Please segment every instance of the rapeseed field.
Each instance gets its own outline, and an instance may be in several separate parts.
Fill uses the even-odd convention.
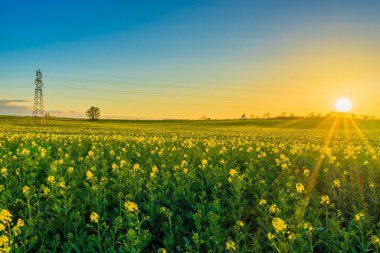
[[[351,129],[334,129],[334,124],[326,129],[314,129],[219,125],[215,123],[199,126],[184,122],[179,124],[117,123],[101,124],[84,122],[77,124],[64,121],[44,126],[33,126],[20,120],[0,122],[0,252],[236,252],[380,252],[380,130],[360,128],[353,120]]]

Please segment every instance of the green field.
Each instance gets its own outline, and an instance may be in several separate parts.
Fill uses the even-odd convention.
[[[33,125],[30,117],[12,117],[0,116],[0,252],[235,252],[380,252],[380,122],[337,118],[276,120],[162,121],[142,121],[102,120],[95,122],[70,119],[48,119],[44,126]]]

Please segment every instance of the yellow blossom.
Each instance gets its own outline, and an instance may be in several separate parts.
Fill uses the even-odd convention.
[[[266,205],[267,203],[268,202],[264,199],[260,199],[259,204],[260,205]]]
[[[139,164],[137,163],[135,163],[133,167],[133,169],[135,172],[139,170],[140,168]]]
[[[226,248],[227,250],[231,250],[235,251],[236,250],[236,246],[235,242],[231,241],[233,240],[228,240],[226,243]]]
[[[10,249],[10,244],[9,237],[6,235],[1,235],[0,238],[0,245],[1,249],[0,247],[1,252],[6,252],[4,253],[10,252],[11,248]]]
[[[301,183],[297,183],[296,185],[296,189],[298,193],[302,193],[305,189],[303,185]]]
[[[150,174],[151,177],[154,177],[158,172],[159,171],[156,165],[155,164],[152,168],[152,170]]]
[[[3,167],[0,171],[3,177],[6,177],[8,175],[8,171],[7,168]]]
[[[0,222],[4,224],[6,224],[10,223],[12,219],[11,220],[12,214],[6,209],[2,209],[0,213]]]
[[[66,186],[64,181],[63,180],[59,182],[58,186],[61,188],[65,188]]]
[[[201,162],[201,163],[203,167],[207,166],[208,162],[206,159],[203,159]]]
[[[274,236],[273,234],[269,232],[267,235],[267,237],[270,241],[271,240],[275,238],[275,234]]]
[[[276,206],[278,205],[274,204],[272,206],[271,204],[269,211],[272,213],[276,213],[280,211],[280,209]]]
[[[22,227],[25,225],[24,221],[22,219],[18,219],[17,224],[17,226]]]
[[[233,177],[234,176],[238,173],[237,172],[235,169],[230,169],[229,171],[229,175]]]
[[[375,245],[380,246],[380,240],[378,236],[373,235],[372,237],[371,235],[371,242]]]
[[[305,176],[309,176],[310,172],[310,170],[308,169],[304,169],[303,173],[304,173]]]
[[[338,188],[341,187],[341,181],[338,179],[336,179],[333,181],[334,187]]]
[[[93,151],[89,151],[88,154],[89,157],[94,156],[94,152]]]
[[[310,231],[314,230],[313,229],[312,225],[308,222],[307,222],[303,224],[303,228],[308,230]]]
[[[364,219],[365,214],[362,212],[360,212],[356,214],[355,217],[355,221],[358,221],[362,219],[363,217]]]
[[[277,231],[275,232],[280,232],[287,229],[287,226],[285,222],[280,218],[275,218],[272,220],[272,224],[274,228]]]
[[[71,174],[73,173],[74,169],[73,167],[69,167],[68,169],[68,173]]]
[[[55,177],[53,176],[49,176],[47,180],[49,183],[54,183],[55,181]]]
[[[24,186],[22,190],[25,195],[28,195],[30,190],[31,189],[27,186]]]
[[[321,200],[320,203],[322,204],[326,204],[327,206],[330,202],[329,196],[328,195],[325,195],[321,196]]]
[[[93,173],[89,170],[86,172],[86,176],[88,180],[92,180],[94,177]]]
[[[239,219],[236,223],[237,226],[240,227],[244,227],[244,222],[240,220]]]
[[[92,212],[90,215],[90,221],[93,222],[98,223],[99,219],[99,215],[95,212]]]
[[[43,187],[42,190],[42,195],[44,196],[48,196],[50,193],[50,189],[46,187]]]
[[[40,155],[41,157],[45,157],[46,153],[46,149],[42,148],[40,150]]]
[[[135,203],[130,201],[126,201],[124,204],[124,206],[129,212],[134,213],[135,211],[135,213],[139,212],[139,209],[137,204]]]

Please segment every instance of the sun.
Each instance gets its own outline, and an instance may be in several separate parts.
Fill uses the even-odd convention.
[[[336,101],[335,106],[336,110],[338,110],[340,112],[348,112],[352,107],[352,103],[349,99],[345,98],[341,98]]]

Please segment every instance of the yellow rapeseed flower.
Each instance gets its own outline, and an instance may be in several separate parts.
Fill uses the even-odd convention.
[[[0,238],[0,245],[1,249],[0,247],[1,252],[6,252],[4,253],[10,252],[11,248],[10,247],[10,242],[9,237],[5,235],[1,235]]]
[[[40,154],[41,157],[45,157],[46,153],[46,149],[42,148],[40,150],[41,153]]]
[[[92,180],[94,177],[93,173],[89,170],[86,172],[86,177],[88,180]]]
[[[244,227],[244,222],[240,220],[239,219],[236,223],[237,226],[240,227]]]
[[[270,207],[269,211],[272,213],[276,213],[280,211],[280,210],[277,206],[276,204],[272,204]]]
[[[10,223],[12,219],[11,220],[12,214],[6,209],[2,209],[0,213],[0,222],[4,224],[6,224]]]
[[[375,245],[380,246],[380,240],[378,236],[373,235],[371,238],[371,242]]]
[[[152,177],[154,177],[158,172],[159,171],[156,165],[155,164],[152,168],[150,175]]]
[[[289,241],[290,240],[294,240],[296,237],[294,233],[290,233],[288,236]]]
[[[328,195],[325,195],[321,196],[321,200],[320,203],[322,204],[326,204],[327,206],[330,202],[329,196]]]
[[[303,173],[304,173],[305,176],[309,176],[310,172],[310,170],[308,169],[304,169]]]
[[[268,202],[264,199],[260,199],[259,204],[260,205],[266,205],[267,203]]]
[[[90,221],[93,222],[98,223],[99,221],[99,216],[96,212],[92,212],[90,215]]]
[[[360,212],[356,214],[355,217],[355,221],[358,221],[362,219],[365,215],[363,212]]]
[[[133,167],[133,169],[135,172],[139,170],[140,168],[139,164],[137,163],[135,163]]]
[[[55,181],[55,177],[53,176],[49,176],[47,180],[49,183],[54,183]]]
[[[135,203],[130,201],[126,201],[124,204],[125,210],[126,208],[129,212],[133,213],[137,213],[139,210],[138,205]]]
[[[296,185],[296,189],[298,193],[302,193],[305,189],[305,188],[301,183],[297,183]]]
[[[308,230],[310,231],[314,230],[313,229],[312,225],[308,222],[307,222],[303,224],[303,228]]]
[[[62,180],[61,180],[58,185],[60,188],[65,188],[66,186],[64,181]]]
[[[43,187],[42,190],[42,195],[44,196],[48,196],[50,193],[50,189],[47,187]]]
[[[25,195],[28,195],[30,191],[30,188],[28,186],[24,186],[22,190]]]
[[[270,241],[271,240],[275,238],[275,234],[274,236],[273,234],[269,232],[267,235],[267,237]]]
[[[275,218],[272,220],[272,224],[274,228],[277,231],[275,232],[280,232],[287,229],[287,226],[285,222],[280,218]]]
[[[235,242],[231,241],[233,240],[228,240],[226,243],[226,249],[229,250],[236,250],[236,246]]]
[[[335,179],[333,182],[333,186],[337,188],[340,188],[341,186],[341,181],[339,179]]]
[[[6,167],[3,167],[0,171],[3,177],[6,177],[8,175],[8,171]]]
[[[237,172],[235,169],[230,169],[229,171],[229,175],[233,177],[234,176],[238,173]]]
[[[203,167],[207,166],[208,162],[206,159],[203,159],[201,162],[201,163]]]
[[[25,224],[23,220],[22,219],[18,219],[17,224],[18,227],[23,227]]]

